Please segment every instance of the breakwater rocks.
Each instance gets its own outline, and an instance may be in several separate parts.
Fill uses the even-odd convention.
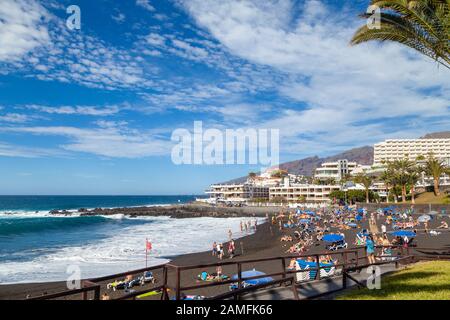
[[[189,204],[184,205],[161,206],[143,207],[109,208],[98,208],[89,210],[82,208],[77,211],[76,214],[81,216],[112,215],[125,215],[130,217],[151,216],[167,216],[173,218],[184,218],[207,217],[227,218],[230,217],[263,217],[267,214],[279,213],[280,207],[217,207],[205,205]],[[52,210],[50,214],[61,215],[70,215],[75,213],[66,211]]]

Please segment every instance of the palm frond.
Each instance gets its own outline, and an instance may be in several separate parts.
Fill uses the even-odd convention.
[[[409,47],[433,59],[439,63],[450,69],[450,0],[371,0],[371,4],[381,9],[381,29],[369,28],[368,26],[364,26],[358,29],[351,40],[351,45],[356,45],[370,41],[389,41],[396,42]],[[363,14],[360,16],[367,19],[372,16],[369,14]]]

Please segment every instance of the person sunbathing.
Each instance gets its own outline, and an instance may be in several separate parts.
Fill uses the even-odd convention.
[[[449,229],[449,226],[447,222],[445,221],[441,221],[441,225],[436,228],[439,229]]]
[[[292,242],[293,240],[291,236],[286,235],[282,237],[280,241],[283,242]]]
[[[295,260],[294,258],[290,260],[290,263],[288,267],[286,268],[289,270],[295,270],[296,268],[296,258]]]

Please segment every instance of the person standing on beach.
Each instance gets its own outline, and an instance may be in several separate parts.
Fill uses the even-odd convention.
[[[247,234],[248,230],[248,225],[245,221],[244,223],[245,231]]]
[[[221,247],[220,243],[217,243],[216,246],[216,254],[219,259],[221,259]]]
[[[217,244],[215,241],[213,244],[212,252],[212,256],[216,256],[217,254]]]
[[[234,256],[235,252],[235,244],[233,239],[231,239],[231,241],[229,243],[228,249],[228,253],[231,260]]]
[[[218,256],[219,254],[219,259],[221,260],[223,259],[224,251],[223,245],[221,242],[219,245]]]
[[[372,234],[369,234],[366,238],[365,242],[366,246],[366,250],[369,264],[374,264],[375,262],[375,245],[374,240]]]
[[[387,225],[383,224],[381,226],[381,231],[383,235],[386,235],[386,230],[387,232],[386,227],[386,226]]]
[[[241,219],[240,224],[240,229],[242,233],[244,230],[243,222]]]
[[[230,228],[228,231],[229,240],[232,240],[232,231]]]

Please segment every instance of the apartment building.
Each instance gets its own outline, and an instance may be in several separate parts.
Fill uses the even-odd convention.
[[[374,164],[379,165],[383,163],[383,161],[390,161],[403,159],[407,156],[410,160],[414,160],[419,156],[426,156],[431,152],[438,158],[445,161],[450,165],[450,139],[390,139],[374,145]]]
[[[234,202],[245,202],[250,200],[259,199],[269,199],[269,186],[258,185],[246,182],[241,184],[219,184],[211,185],[209,189],[204,192],[208,194],[210,199],[215,201]]]
[[[319,167],[315,170],[314,178],[323,181],[333,179],[336,181],[340,181],[344,177],[349,174],[350,174],[360,166],[355,162],[350,162],[346,159],[342,159],[334,162],[325,162]]]
[[[281,198],[291,202],[297,202],[301,199],[303,199],[307,202],[319,203],[330,202],[330,198],[329,196],[332,191],[340,190],[342,188],[338,185],[318,185],[310,184],[288,185],[284,184],[277,187],[271,187],[269,193],[270,199]]]

